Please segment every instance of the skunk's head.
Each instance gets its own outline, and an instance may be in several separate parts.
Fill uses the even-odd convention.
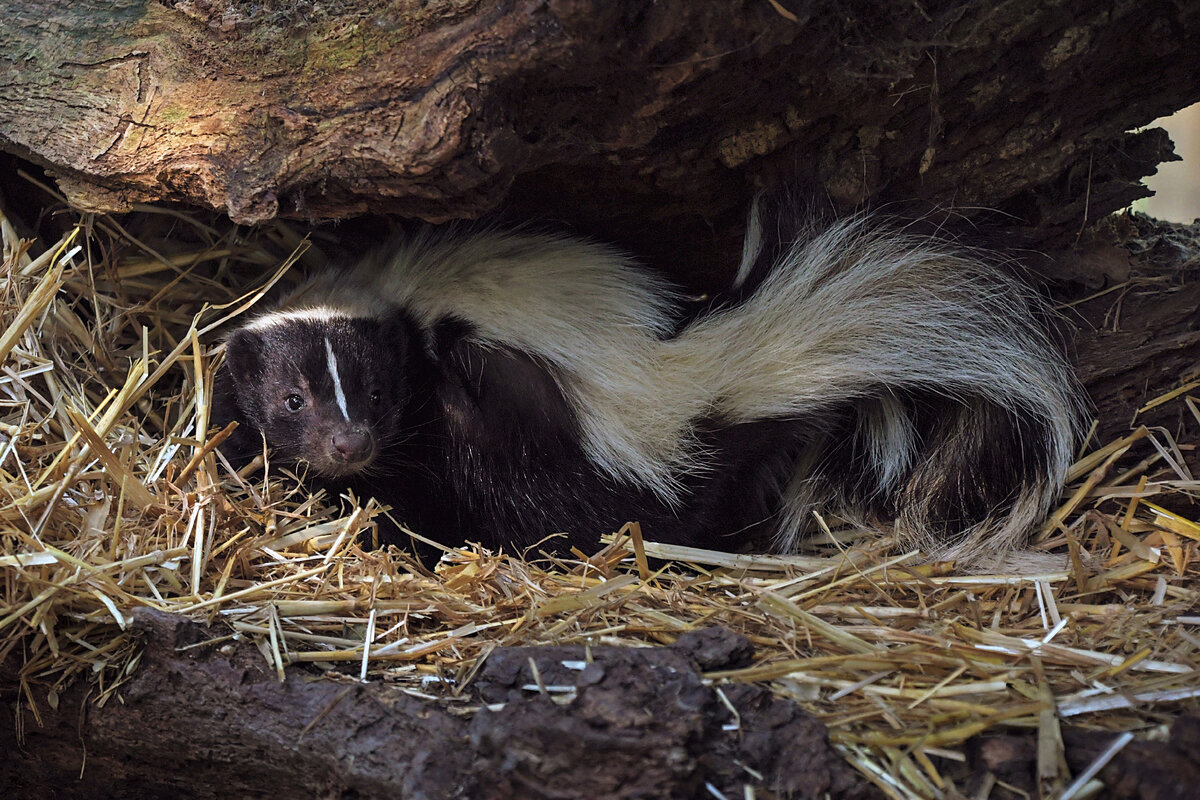
[[[239,422],[261,431],[275,459],[307,467],[313,475],[330,478],[346,477],[369,472],[382,450],[401,436],[401,419],[412,392],[405,375],[414,337],[401,317],[382,320],[348,317],[316,310],[271,313],[234,332],[227,341],[223,392],[232,392]]]

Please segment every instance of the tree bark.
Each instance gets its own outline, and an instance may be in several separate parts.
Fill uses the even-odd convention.
[[[1085,265],[1093,277],[1104,277],[1103,284],[1077,286],[1072,296],[1061,297],[1063,322],[1071,331],[1068,352],[1094,404],[1098,442],[1105,443],[1127,431],[1132,423],[1164,427],[1176,435],[1186,426],[1194,429],[1195,421],[1183,402],[1167,403],[1142,414],[1136,412],[1150,400],[1200,376],[1200,246],[1200,224],[1180,225],[1159,222],[1139,215],[1119,216],[1104,224],[1072,258]],[[1188,452],[1194,468],[1200,468],[1200,454]],[[1070,269],[1073,263],[1064,259],[1064,268]]]
[[[232,0],[8,2],[0,32],[0,145],[50,168],[73,204],[119,210],[138,202],[171,201],[225,209],[236,222],[254,223],[282,214],[322,221],[377,211],[435,220],[477,216],[502,206],[523,216],[550,214],[632,247],[654,260],[689,259],[704,270],[707,252],[726,253],[748,197],[759,186],[794,178],[822,187],[841,206],[915,198],[1013,213],[1045,241],[1067,237],[1147,191],[1137,181],[1171,153],[1161,131],[1129,132],[1200,97],[1200,5],[1188,2],[1029,0],[910,3],[746,0],[730,3],[573,0],[450,0],[383,7],[366,1],[245,3]]]
[[[850,800],[883,797],[832,749],[819,722],[760,686],[724,686],[726,705],[700,677],[699,669],[716,669],[749,651],[749,642],[728,631],[709,630],[686,636],[672,648],[590,648],[591,664],[577,669],[589,656],[582,647],[502,648],[491,653],[466,698],[477,712],[465,716],[464,705],[420,700],[380,681],[365,685],[347,678],[318,680],[291,667],[281,682],[252,645],[196,645],[221,634],[170,615],[149,611],[136,618],[146,646],[137,672],[110,703],[96,707],[80,681],[51,707],[43,694],[38,697],[42,724],[15,702],[20,725],[0,721],[0,783],[8,800],[138,798],[331,797],[460,798],[483,800],[510,798],[711,798],[706,784],[730,797],[742,797],[746,786],[755,786],[760,796]]]
[[[1200,779],[1200,760],[1197,749],[1200,744],[1200,713],[1193,711],[1181,714],[1169,725],[1169,738],[1165,741],[1133,741],[1120,751],[1096,776],[1105,783],[1106,790],[1102,797],[1132,800],[1192,800]],[[967,792],[978,790],[985,777],[990,775],[1030,797],[1039,796],[1037,777],[1037,741],[1035,736],[989,735],[973,740],[967,750],[966,768],[972,777],[965,785]],[[1109,731],[1068,728],[1063,731],[1066,758],[1073,775],[1082,772],[1113,742],[1117,734]],[[953,773],[959,765],[948,765]]]

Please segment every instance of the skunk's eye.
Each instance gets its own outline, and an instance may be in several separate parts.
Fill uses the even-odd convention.
[[[304,399],[298,394],[292,393],[285,398],[285,405],[288,410],[292,412],[298,412],[304,405]]]
[[[379,391],[374,391],[370,393],[369,399],[369,403],[373,406],[378,406],[381,401],[381,395]]]

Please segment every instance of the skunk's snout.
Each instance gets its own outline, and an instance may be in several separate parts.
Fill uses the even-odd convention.
[[[355,427],[336,431],[332,435],[330,444],[333,457],[348,466],[355,466],[369,461],[374,452],[374,441],[369,431],[361,427]]]

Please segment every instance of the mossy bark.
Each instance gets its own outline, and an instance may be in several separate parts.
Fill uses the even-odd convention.
[[[448,0],[411,4],[151,0],[4,2],[0,36],[0,146],[51,168],[73,204],[117,210],[138,202],[169,201],[223,208],[237,221],[251,223],[281,215],[338,220],[373,210],[435,220],[472,217],[503,207],[523,216],[554,216],[637,249],[653,260],[676,259],[703,271],[712,252],[727,253],[749,194],[762,185],[799,178],[843,206],[916,198],[1012,213],[1043,242],[1069,239],[1085,224],[1145,193],[1137,181],[1171,153],[1165,134],[1129,132],[1200,97],[1200,5],[1188,2],[1041,0],[898,3],[835,0],[710,3],[670,0],[613,3],[596,0]]]

